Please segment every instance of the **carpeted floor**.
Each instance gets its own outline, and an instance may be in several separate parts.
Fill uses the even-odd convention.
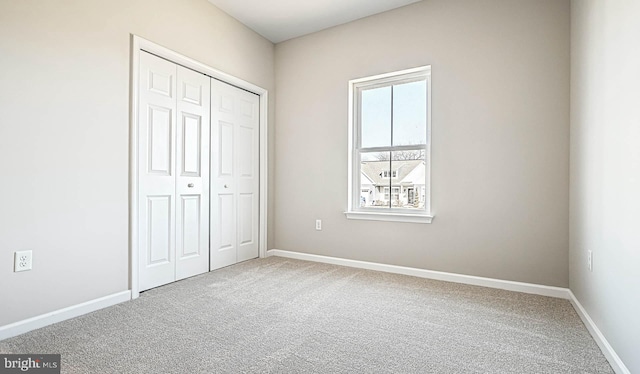
[[[0,342],[0,353],[62,353],[62,373],[238,373],[242,372],[311,373],[613,373],[611,368],[568,301],[559,299],[275,257],[246,262],[145,292],[137,299]]]

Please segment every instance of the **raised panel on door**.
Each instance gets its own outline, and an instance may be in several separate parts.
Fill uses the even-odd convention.
[[[256,197],[251,193],[239,194],[238,211],[238,251],[237,260],[238,262],[243,261],[257,257],[257,253],[255,253],[254,248],[257,248],[256,243],[256,230],[254,218],[257,212],[255,210],[256,205],[255,203]]]
[[[148,196],[147,200],[148,232],[148,241],[145,250],[147,254],[146,262],[148,266],[162,265],[171,262],[172,252],[172,243],[171,221],[172,221],[171,196]]]
[[[207,248],[202,246],[200,242],[201,222],[201,195],[182,195],[180,198],[180,209],[181,213],[179,230],[180,232],[179,239],[181,242],[179,246],[180,250],[177,254],[178,258],[182,260],[190,258],[194,256],[200,256]]]
[[[239,245],[250,244],[253,240],[253,225],[252,218],[254,213],[253,210],[254,203],[253,205],[254,196],[251,194],[240,194],[239,199],[238,213],[239,215],[238,223],[239,233]]]
[[[236,226],[236,205],[235,196],[230,193],[220,193],[212,199],[212,225],[211,248],[211,270],[216,269],[236,263],[237,259]]]
[[[148,150],[148,156],[147,173],[161,176],[171,176],[172,152],[173,145],[172,142],[172,127],[173,109],[149,104],[147,108],[148,110],[148,140],[147,144]]]
[[[220,252],[235,250],[235,202],[234,195],[230,194],[221,194],[218,196],[219,206],[219,213],[218,211],[219,222],[221,229],[219,233],[219,241],[217,246],[215,249]]]
[[[174,238],[172,228],[174,224],[172,196],[168,195],[160,196],[147,196],[143,203],[143,207],[140,212],[140,224],[144,229],[144,234],[140,239],[140,253],[141,269],[144,269],[145,276],[140,278],[140,284],[142,291],[151,288],[173,281],[173,273],[167,274],[166,267],[173,268],[174,258],[173,254],[174,248],[173,242]]]
[[[177,70],[178,91],[177,100],[177,113],[179,123],[177,133],[177,164],[179,168],[176,178],[176,193],[180,202],[177,206],[176,223],[176,280],[203,273],[209,270],[209,205],[210,193],[209,182],[210,168],[209,163],[210,141],[210,78],[206,76],[178,65]]]
[[[255,144],[254,140],[256,129],[244,126],[239,126],[238,147],[238,154],[239,174],[240,178],[253,178],[255,170],[254,164],[256,161],[254,155],[257,150],[253,149]]]
[[[182,158],[180,176],[199,177],[202,170],[201,166],[202,160],[202,143],[203,139],[202,134],[203,120],[202,116],[182,112],[182,143],[181,152]]]
[[[235,162],[234,153],[234,125],[235,124],[219,120],[218,129],[219,134],[216,142],[217,144],[217,150],[216,154],[218,162],[218,172],[217,174],[218,178],[226,178],[224,177],[233,178],[234,176],[234,166]]]
[[[171,282],[175,279],[175,158],[176,100],[175,84],[176,80],[176,65],[145,52],[140,52],[139,99],[138,121],[139,125],[138,155],[140,168],[138,170],[138,245],[139,279],[141,291]]]

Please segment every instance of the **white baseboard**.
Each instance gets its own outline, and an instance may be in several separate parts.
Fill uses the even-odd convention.
[[[276,256],[309,261],[325,263],[344,266],[412,276],[424,278],[480,286],[546,296],[565,299],[570,299],[569,289],[565,288],[541,285],[519,282],[459,274],[392,265],[339,258],[282,250],[277,249],[267,250],[267,256]]]
[[[558,298],[568,299],[609,362],[616,374],[630,374],[630,372],[572,292],[567,288],[555,287],[473,276],[414,268],[331,257],[283,250],[273,249],[266,252],[268,256],[275,256],[344,266],[412,276],[430,279],[494,288]]]
[[[76,317],[101,309],[123,302],[131,300],[131,291],[128,290],[117,293],[68,307],[27,319],[6,325],[0,327],[0,340],[6,339],[12,337],[40,328],[69,319]]]
[[[570,300],[574,308],[581,319],[607,359],[614,371],[619,374],[630,374],[630,370],[625,365],[604,336],[595,323],[575,296],[572,291],[569,290]]]

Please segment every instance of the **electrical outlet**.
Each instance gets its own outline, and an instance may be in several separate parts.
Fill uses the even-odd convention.
[[[316,230],[321,231],[322,229],[322,220],[318,219],[317,218],[315,226]]]
[[[32,253],[31,249],[26,251],[16,251],[15,254],[14,272],[18,272],[30,270],[32,269]]]
[[[593,251],[589,250],[587,252],[587,260],[588,270],[591,271],[593,270],[593,257],[592,252]]]

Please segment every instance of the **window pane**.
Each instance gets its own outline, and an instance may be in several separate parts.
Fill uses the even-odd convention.
[[[361,140],[363,148],[383,146],[391,146],[391,86],[373,89],[365,90],[361,91]]]
[[[417,81],[393,86],[393,145],[409,145],[426,144],[426,122],[427,108],[426,110],[427,96],[426,81]]]
[[[360,194],[357,206],[361,207],[389,209],[391,196],[390,191],[392,176],[390,169],[391,165],[390,156],[390,152],[361,152],[360,179]]]
[[[425,154],[424,149],[415,149],[417,150],[397,151],[391,152],[392,159],[391,166],[392,175],[395,170],[395,176],[392,180],[391,197],[391,208],[424,209],[425,197],[425,186],[426,180],[425,175]]]

